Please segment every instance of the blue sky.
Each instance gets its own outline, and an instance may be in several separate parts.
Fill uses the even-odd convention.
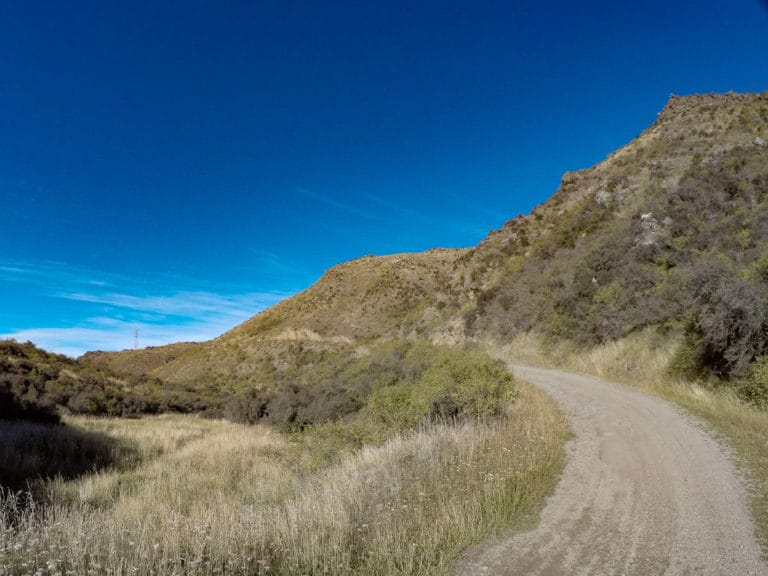
[[[363,255],[475,245],[491,229],[542,202],[554,192],[564,171],[592,166],[651,124],[670,94],[768,90],[768,7],[758,0],[608,2],[288,2],[283,0],[247,2],[0,2],[0,333],[75,356],[86,350],[132,348],[136,329],[142,346],[215,337],[267,306],[309,285],[333,264]]]

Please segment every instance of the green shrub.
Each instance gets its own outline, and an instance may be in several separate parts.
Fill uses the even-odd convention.
[[[751,365],[747,377],[737,382],[737,389],[740,395],[752,403],[759,406],[764,406],[768,405],[768,356],[759,356]]]
[[[393,432],[412,429],[422,422],[488,418],[500,413],[514,395],[512,378],[505,368],[480,352],[438,347],[422,341],[392,340],[377,343],[362,357],[351,347],[321,354],[305,351],[294,356],[294,370],[289,370],[268,387],[260,389],[248,388],[237,393],[225,402],[221,415],[232,420],[246,423],[267,422],[289,431],[311,430],[314,435],[321,434],[355,444],[373,438],[383,439]],[[312,358],[311,370],[303,370]]]
[[[412,428],[423,422],[434,421],[483,420],[500,414],[516,394],[511,374],[503,366],[481,353],[433,347],[425,344],[416,344],[410,354],[418,353],[429,359],[430,363],[415,382],[401,382],[374,390],[361,412],[361,417],[386,430],[402,430]]]

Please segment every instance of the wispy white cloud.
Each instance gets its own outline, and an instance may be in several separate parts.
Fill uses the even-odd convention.
[[[97,316],[88,318],[71,327],[41,327],[0,334],[0,338],[13,338],[19,341],[30,340],[43,348],[72,356],[78,356],[89,350],[120,350],[134,347],[134,331],[138,331],[139,347],[157,346],[180,341],[205,341],[216,337],[284,298],[284,293],[250,295],[222,296],[211,294],[180,294],[168,297],[136,297],[125,295],[113,295],[108,298],[91,297],[81,294],[82,300],[87,303],[107,304],[123,310],[120,316]],[[146,314],[145,310],[154,310],[156,314]]]
[[[359,207],[347,202],[343,202],[331,197],[299,186],[296,190],[303,195],[313,200],[320,202],[343,212],[367,219],[381,221],[380,216],[378,212]]]
[[[300,266],[275,253],[266,250],[255,248],[249,248],[248,251],[255,256],[255,264],[269,273],[277,273],[283,275],[302,276],[305,272]]]
[[[279,292],[224,295],[202,292],[182,292],[167,296],[139,296],[116,293],[95,294],[83,293],[59,293],[61,298],[83,302],[96,303],[137,312],[148,312],[166,316],[203,317],[209,315],[239,316],[246,310],[263,309],[288,295]]]
[[[0,338],[12,338],[21,342],[30,341],[47,350],[76,357],[93,350],[115,351],[133,348],[135,335],[137,330],[139,347],[155,346],[184,341],[205,341],[216,337],[239,323],[220,318],[216,321],[211,320],[184,325],[164,325],[117,321],[108,325],[96,323],[91,324],[87,319],[82,326],[67,328],[35,328],[4,334],[0,334]]]
[[[487,215],[481,219],[469,216],[467,211],[480,212],[489,212],[482,209],[482,205],[476,202],[468,202],[464,199],[460,199],[457,195],[449,195],[451,200],[459,204],[461,219],[437,216],[390,200],[366,191],[355,196],[361,203],[343,202],[329,196],[304,188],[297,188],[298,192],[307,197],[346,213],[385,225],[391,228],[404,223],[410,224],[403,229],[408,230],[413,223],[417,222],[424,226],[433,229],[451,230],[481,238],[485,236],[490,229]],[[334,232],[339,228],[325,225],[324,228]]]
[[[133,347],[135,330],[139,331],[139,345],[143,347],[166,344],[179,341],[200,341],[214,338],[289,295],[284,292],[243,292],[221,293],[200,290],[172,291],[166,278],[138,280],[125,276],[99,273],[89,269],[72,267],[62,263],[39,262],[0,262],[0,281],[25,284],[40,295],[70,303],[66,309],[71,309],[70,326],[64,318],[29,317],[33,327],[16,330],[0,330],[0,338],[12,338],[22,341],[30,340],[47,349],[74,356],[93,349],[118,350]],[[174,278],[172,283],[178,286],[195,285],[193,280]],[[118,285],[122,290],[114,291]]]
[[[129,278],[109,273],[99,272],[63,262],[40,260],[26,262],[14,261],[0,261],[0,280],[6,282],[27,284],[42,287],[48,287],[53,286],[59,289],[71,289],[76,286],[104,287],[114,283],[129,282]]]

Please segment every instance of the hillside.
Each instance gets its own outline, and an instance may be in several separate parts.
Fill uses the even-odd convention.
[[[591,168],[564,175],[561,186],[548,201],[493,232],[475,248],[357,259],[334,267],[309,289],[263,312],[216,339],[184,349],[164,348],[109,354],[100,360],[124,373],[148,373],[167,382],[200,387],[269,387],[282,379],[273,376],[297,368],[312,369],[311,354],[365,355],[368,345],[381,339],[421,336],[438,343],[455,344],[477,339],[509,342],[522,333],[533,331],[554,339],[590,345],[616,339],[648,326],[685,334],[688,343],[677,365],[689,373],[707,372],[723,377],[748,375],[752,361],[768,352],[768,186],[768,93],[671,97],[655,122],[638,137]]]
[[[184,386],[168,385],[148,375],[128,375],[115,372],[106,366],[93,364],[84,359],[73,360],[67,356],[46,352],[30,342],[21,343],[11,340],[0,340],[0,418],[9,420],[20,419],[47,422],[59,422],[61,411],[78,414],[126,416],[169,411],[184,412],[197,411],[204,407]]]
[[[80,358],[83,362],[121,374],[137,376],[151,372],[172,361],[185,352],[199,347],[200,343],[190,342],[183,342],[160,346],[156,346],[133,350],[126,350],[116,353],[97,351],[88,352]]]
[[[721,376],[746,373],[750,362],[768,351],[764,313],[767,309],[768,251],[768,93],[672,97],[654,124],[636,139],[593,168],[565,175],[558,191],[530,215],[511,220],[458,261],[474,274],[461,317],[465,333],[509,341],[522,332],[533,330],[583,344],[594,344],[621,337],[649,325],[687,332],[689,344],[688,367],[709,369]]]
[[[348,356],[359,355],[378,339],[395,338],[423,333],[456,295],[452,292],[454,263],[464,250],[432,250],[422,254],[403,254],[379,257],[367,256],[332,267],[310,288],[268,309],[214,340],[197,345],[176,345],[115,353],[87,354],[85,358],[124,373],[148,373],[168,382],[189,384],[201,388],[212,384],[238,390],[246,386],[269,387],[280,374],[302,365],[307,356],[324,353]],[[317,361],[309,359],[310,366]]]

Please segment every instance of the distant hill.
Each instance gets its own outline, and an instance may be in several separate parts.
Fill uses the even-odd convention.
[[[183,342],[163,346],[151,347],[135,350],[125,350],[117,353],[97,351],[89,352],[80,357],[80,360],[88,364],[101,367],[116,373],[137,376],[151,372],[174,360],[184,352],[200,347],[200,343],[190,342]]]
[[[237,390],[247,386],[263,387],[272,385],[279,375],[300,362],[298,352],[339,352],[354,349],[361,353],[378,339],[390,339],[426,333],[452,299],[458,302],[458,294],[453,292],[455,262],[466,250],[432,250],[424,253],[376,257],[367,256],[332,267],[310,288],[264,311],[230,331],[209,342],[113,353],[86,354],[84,358],[124,373],[147,373],[164,381],[204,388],[212,385]]]
[[[128,376],[117,373],[105,366],[97,366],[83,359],[74,360],[66,356],[47,352],[29,342],[21,343],[11,340],[0,340],[0,419],[21,419],[45,422],[58,422],[61,410],[79,414],[125,416],[167,411],[198,411],[206,407],[197,398],[190,395],[186,387],[163,384],[160,380],[147,375]]]

